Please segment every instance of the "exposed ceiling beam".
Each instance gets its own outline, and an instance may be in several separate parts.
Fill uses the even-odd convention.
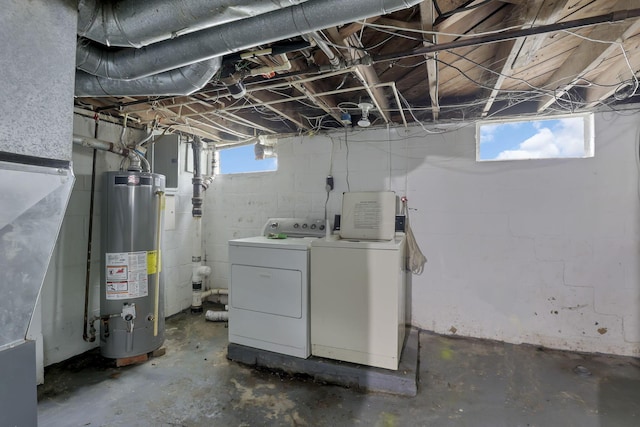
[[[376,20],[376,24],[405,29],[412,31],[421,31],[422,27],[420,22],[409,22],[392,19],[382,17]],[[421,10],[423,6],[428,6],[433,7],[432,1],[424,1],[420,4]],[[369,21],[366,22],[369,23]]]
[[[339,110],[336,103],[330,98],[326,98],[316,95],[315,87],[309,82],[299,84],[294,81],[292,83],[295,88],[299,91],[307,96],[311,102],[312,102],[326,113],[332,117],[340,123],[340,117]]]
[[[382,90],[376,86],[380,81],[378,76],[372,66],[356,65],[354,69],[355,76],[360,80],[372,99],[372,101],[385,123],[389,123],[390,119],[388,111],[390,109],[388,101]],[[334,27],[326,30],[327,37],[335,44],[347,47],[363,48],[362,44],[358,38],[354,34],[345,39],[341,38],[338,30]],[[363,58],[364,55],[362,51],[349,49],[348,52],[352,60]]]
[[[294,124],[295,124],[298,130],[309,130],[309,127],[299,118],[299,113],[285,108],[278,108],[266,103],[270,101],[274,101],[280,99],[275,95],[264,91],[259,94],[255,93],[248,93],[244,96],[255,103],[262,104],[266,108]]]
[[[597,25],[600,24],[619,22],[628,19],[636,18],[640,17],[640,8],[627,10],[622,13],[617,12],[594,16],[580,19],[517,30],[512,30],[464,39],[454,41],[447,43],[439,43],[438,45],[423,47],[407,51],[390,53],[373,57],[373,62],[378,63],[411,57],[414,56],[419,56],[438,51],[454,49],[471,46],[477,46],[525,37],[535,34],[541,34]]]
[[[611,55],[620,52],[621,43],[640,31],[640,21],[628,20],[610,25],[604,25],[596,27],[589,33],[588,38],[593,40],[584,39],[572,53],[551,76],[546,87],[554,90],[554,96],[546,96],[538,102],[538,112],[542,112],[555,103],[556,99],[561,98],[578,82],[580,77],[594,70]],[[613,9],[620,10],[632,6],[632,0],[619,0]]]
[[[632,72],[635,73],[640,69],[640,55],[630,55],[629,59],[632,70],[630,69],[625,60],[621,58],[609,65],[607,60],[603,65],[606,65],[606,71],[599,74],[598,78],[594,78],[594,85],[586,89],[584,98],[587,108],[592,107],[612,96],[618,90],[619,86],[609,86],[617,82],[621,83],[633,78]],[[627,52],[636,52],[640,50],[640,40],[635,36],[624,45]],[[599,84],[603,86],[596,86]]]
[[[426,59],[426,67],[429,89],[429,94],[431,102],[432,117],[434,121],[438,120],[440,111],[438,89],[438,65],[436,60],[438,53],[436,52],[431,55],[425,55]],[[433,31],[433,24],[435,20],[435,10],[432,2],[424,2],[420,4],[421,24],[423,31]],[[432,34],[423,34],[423,46],[437,44],[437,36]]]
[[[248,120],[238,115],[222,110],[215,110],[210,111],[210,114],[215,115],[229,121],[246,127],[250,127],[267,133],[273,134],[277,133],[275,131],[267,127],[265,121],[255,117],[252,118],[252,120]]]
[[[339,34],[342,39],[345,39],[354,34],[360,31],[366,24],[362,22],[356,22],[345,26],[339,29]],[[366,23],[372,23],[377,21],[382,18],[379,16],[366,19]]]
[[[491,85],[493,89],[486,96],[487,101],[482,112],[481,117],[486,117],[489,113],[500,92],[505,80],[512,74],[512,66],[525,43],[526,37],[514,40],[509,40],[501,43],[497,49],[494,56],[496,60],[494,67],[496,74],[491,77],[490,81],[494,81]],[[535,0],[515,6],[513,15],[518,16],[522,19],[521,26],[522,29],[529,27],[535,23],[535,16],[537,16],[544,0]]]
[[[438,32],[450,34],[441,34],[438,38],[438,43],[446,43],[458,39],[458,36],[452,34],[471,34],[474,28],[488,17],[499,9],[505,5],[501,2],[493,2],[485,3],[484,0],[475,0],[468,5],[471,9],[456,13],[439,22],[435,27]]]
[[[534,2],[537,3],[542,3],[539,8],[534,20],[532,23],[539,26],[558,22],[561,20],[563,12],[568,3],[568,0],[547,0],[543,2]],[[520,51],[514,63],[512,68],[516,69],[530,64],[533,60],[536,54],[547,38],[547,34],[541,34],[525,38],[520,48]]]

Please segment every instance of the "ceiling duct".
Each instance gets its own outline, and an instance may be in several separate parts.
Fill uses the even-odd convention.
[[[75,84],[75,95],[79,97],[135,96],[157,96],[188,95],[200,89],[213,77],[220,67],[221,57],[212,59],[139,79],[127,81],[110,79],[92,75],[81,71],[76,71]]]
[[[423,0],[310,0],[306,2],[253,17],[187,34],[170,40],[163,41],[138,49],[131,48],[114,51],[105,47],[92,44],[79,43],[77,49],[77,67],[82,70],[91,74],[112,79],[131,80],[174,69],[205,60],[257,46],[374,16],[383,15],[418,4]]]
[[[80,0],[78,6],[78,35],[108,46],[133,47],[137,48],[164,40],[174,38],[188,33],[258,15],[304,2],[308,0],[185,0],[181,1],[169,0]]]

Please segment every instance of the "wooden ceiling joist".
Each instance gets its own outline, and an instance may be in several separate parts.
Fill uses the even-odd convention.
[[[425,55],[426,59],[426,67],[429,90],[429,95],[431,103],[431,108],[433,120],[438,121],[440,109],[438,90],[438,64],[436,60],[438,53],[436,52],[430,55]],[[435,18],[435,10],[432,2],[424,2],[420,4],[421,20],[422,31],[433,31]],[[423,46],[437,44],[437,36],[425,33],[423,35]]]
[[[272,93],[263,91],[258,94],[256,92],[252,93],[247,93],[245,96],[254,103],[262,103],[264,107],[280,116],[290,122],[296,125],[298,131],[299,130],[306,131],[310,129],[308,125],[300,118],[298,113],[290,109],[283,107],[278,108],[268,104],[265,102],[273,101],[279,98]]]
[[[536,1],[529,2],[534,3],[534,7],[537,6],[538,10],[531,24],[538,26],[550,24],[559,20],[569,0],[556,0]],[[514,69],[520,68],[529,64],[533,61],[535,55],[547,38],[548,34],[540,34],[533,36],[524,38],[517,57],[513,64]]]
[[[538,112],[543,112],[565,94],[579,82],[578,77],[585,75],[599,67],[603,61],[613,54],[620,51],[623,42],[640,31],[640,21],[628,20],[610,25],[595,27],[589,34],[587,39],[583,39],[579,45],[555,72],[551,76],[546,86],[554,91],[553,96],[546,96],[538,102]],[[620,10],[631,6],[632,0],[619,0],[614,9]]]

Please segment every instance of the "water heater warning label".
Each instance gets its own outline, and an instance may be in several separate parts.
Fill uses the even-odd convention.
[[[140,252],[117,253],[106,253],[106,300],[112,300],[136,298],[148,296],[148,264],[146,251],[138,251]]]

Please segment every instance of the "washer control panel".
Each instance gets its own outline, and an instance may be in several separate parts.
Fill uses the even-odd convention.
[[[265,225],[263,235],[267,236],[272,233],[280,234],[284,234],[288,237],[323,237],[325,234],[325,223],[324,219],[318,218],[270,218]]]

